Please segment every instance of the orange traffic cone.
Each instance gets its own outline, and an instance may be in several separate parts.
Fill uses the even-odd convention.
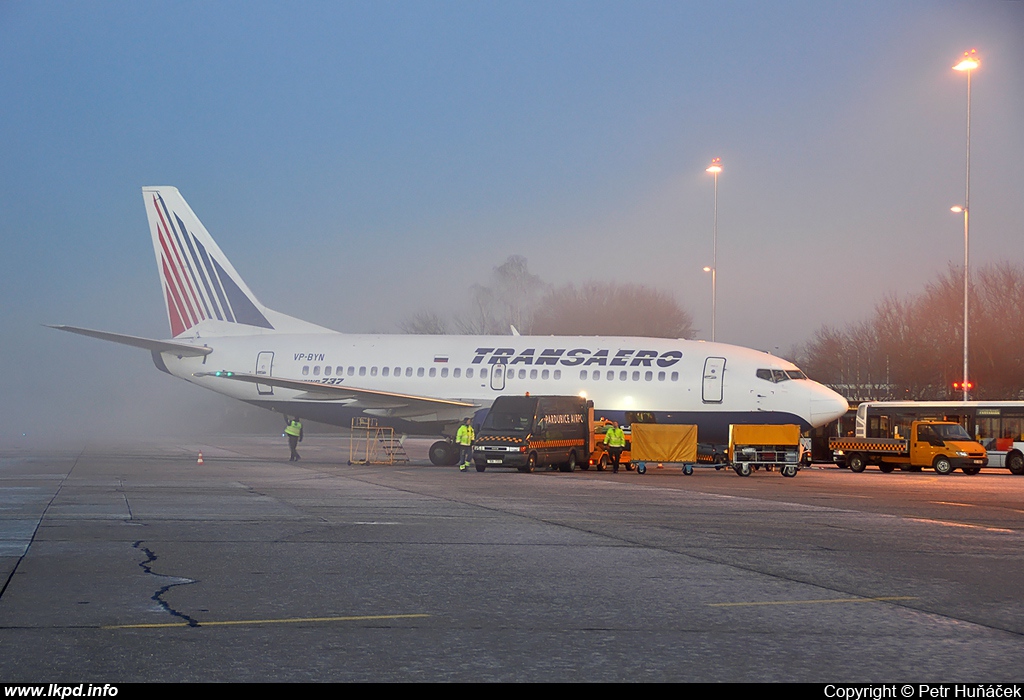
[[[203,455],[201,451],[198,453],[197,465],[203,465],[204,463]]]

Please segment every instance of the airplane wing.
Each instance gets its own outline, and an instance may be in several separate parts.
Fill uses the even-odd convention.
[[[315,401],[337,401],[344,402],[351,407],[381,411],[386,411],[387,415],[398,417],[411,417],[437,413],[443,411],[479,408],[479,404],[466,402],[367,389],[341,384],[329,384],[246,373],[221,371],[194,373],[198,377],[215,377],[306,392],[294,398]]]
[[[197,357],[207,355],[213,352],[212,348],[173,341],[151,339],[140,337],[65,325],[53,325],[43,324],[48,327],[99,339],[154,351],[172,353],[180,357]]]

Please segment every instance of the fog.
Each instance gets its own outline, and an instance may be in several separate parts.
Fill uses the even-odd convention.
[[[948,210],[964,197],[966,80],[950,68],[963,51],[977,47],[983,62],[972,78],[971,264],[1019,259],[1024,219],[1024,2],[558,3],[313,4],[177,3],[173,10],[134,2],[0,4],[0,108],[1,363],[0,447],[66,438],[129,436],[192,436],[218,430],[278,430],[278,416],[257,413],[156,371],[147,352],[60,333],[41,324],[64,323],[151,337],[170,335],[139,188],[165,184],[177,186],[261,301],[273,309],[345,332],[391,332],[416,311],[461,311],[471,288],[513,253],[527,257],[532,272],[551,285],[602,279],[644,284],[669,292],[692,314],[698,339],[711,336],[711,287],[712,179],[703,169],[720,156],[717,340],[784,353],[826,323],[842,325],[866,316],[885,293],[913,293],[963,256],[962,220]]]

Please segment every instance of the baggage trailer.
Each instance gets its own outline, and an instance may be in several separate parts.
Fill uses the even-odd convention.
[[[684,475],[690,476],[697,461],[697,425],[658,424],[648,423],[634,423],[632,427],[631,446],[631,458],[638,474],[646,474],[648,463],[655,463],[659,466],[670,465],[677,465],[681,467]]]
[[[794,477],[799,469],[800,447],[800,427],[796,425],[730,425],[729,458],[734,471],[741,476],[749,476],[754,469],[778,467],[784,477]]]

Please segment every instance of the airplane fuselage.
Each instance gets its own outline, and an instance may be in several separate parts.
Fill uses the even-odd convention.
[[[242,335],[204,338],[202,323],[192,339],[180,337],[176,340],[209,346],[214,351],[203,357],[179,357],[167,352],[153,354],[158,366],[176,376],[231,397],[285,413],[345,427],[356,414],[375,415],[409,432],[435,432],[438,424],[450,424],[487,406],[500,394],[584,395],[594,401],[596,414],[624,421],[641,413],[658,422],[698,424],[702,441],[725,442],[730,422],[795,423],[804,428],[819,426],[846,410],[846,401],[830,390],[806,378],[789,379],[785,371],[800,373],[793,364],[765,353],[726,344],[666,339],[618,337],[353,335],[336,333]],[[428,415],[404,416],[401,408],[387,408],[358,399],[318,400],[304,390],[252,383],[228,382],[212,373],[222,370],[339,387],[350,386],[379,391],[441,397],[473,406],[440,407]],[[758,378],[774,370],[781,381]]]

